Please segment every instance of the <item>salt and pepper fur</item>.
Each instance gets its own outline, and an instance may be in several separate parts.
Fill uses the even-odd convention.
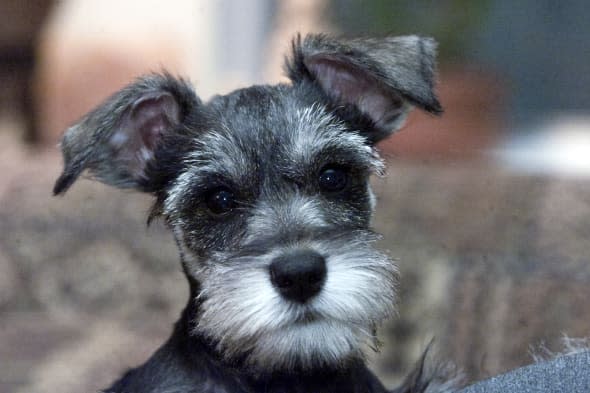
[[[151,193],[156,199],[149,219],[161,217],[174,234],[190,288],[190,299],[169,340],[143,365],[127,373],[106,392],[387,392],[364,363],[365,352],[377,349],[376,329],[395,313],[397,273],[395,262],[373,247],[378,236],[369,229],[375,201],[369,185],[369,176],[383,174],[383,163],[374,144],[400,128],[410,108],[417,107],[435,114],[442,112],[433,90],[435,74],[435,41],[415,36],[345,40],[320,35],[295,38],[285,67],[292,84],[248,87],[202,103],[188,82],[165,73],[145,76],[118,92],[67,131],[62,141],[65,168],[55,185],[54,194],[63,194],[83,172],[106,184]],[[321,291],[303,305],[283,298],[270,281],[269,266],[273,259],[291,250],[312,250],[326,259],[327,275]],[[411,377],[396,392],[450,392],[452,386],[435,378],[445,373],[424,366],[424,357]],[[348,175],[346,188],[335,195],[322,193],[318,186],[318,173],[330,166],[345,169]],[[217,216],[207,209],[207,195],[222,187],[235,195],[236,205],[229,215]]]

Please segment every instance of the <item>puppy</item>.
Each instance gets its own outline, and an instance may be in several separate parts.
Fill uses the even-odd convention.
[[[319,35],[295,38],[285,66],[291,84],[253,86],[202,102],[187,82],[165,73],[145,76],[119,91],[66,132],[61,144],[66,167],[54,186],[54,194],[63,194],[84,171],[105,184],[151,193],[155,201],[148,220],[161,217],[174,235],[190,289],[190,298],[168,341],[143,365],[128,372],[105,392],[119,393],[162,392],[387,392],[365,364],[365,352],[377,349],[376,328],[395,312],[397,269],[393,261],[373,246],[378,236],[369,228],[376,201],[369,186],[370,175],[383,173],[384,165],[374,146],[400,128],[413,106],[437,115],[443,111],[434,93],[435,43],[432,39],[413,36],[345,40]],[[448,384],[436,385],[421,365],[396,392],[450,391]]]

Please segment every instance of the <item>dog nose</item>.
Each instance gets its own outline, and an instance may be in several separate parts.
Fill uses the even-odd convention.
[[[300,303],[304,303],[320,292],[325,281],[327,271],[325,258],[317,252],[310,250],[297,250],[278,256],[271,262],[269,270],[272,283],[281,295],[285,298],[292,301]]]

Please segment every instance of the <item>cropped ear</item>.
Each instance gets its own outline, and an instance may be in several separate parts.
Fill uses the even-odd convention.
[[[66,192],[82,172],[87,170],[93,178],[110,185],[122,188],[132,188],[144,191],[155,191],[154,180],[150,178],[149,171],[153,169],[156,152],[168,138],[180,132],[187,116],[200,102],[189,84],[168,74],[154,74],[140,78],[116,93],[87,115],[77,124],[67,130],[61,142],[61,146],[64,159],[64,170],[56,182],[53,191],[55,195]]]
[[[299,35],[292,42],[292,56],[286,61],[286,72],[294,84],[310,81],[322,90],[335,109],[346,117],[350,117],[350,111],[356,112],[362,117],[364,128],[369,124],[368,137],[372,142],[377,142],[402,127],[407,113],[415,106],[434,114],[441,114],[442,108],[434,92],[436,45],[434,39],[412,36],[353,39],[336,39],[323,35],[307,35],[303,41]]]

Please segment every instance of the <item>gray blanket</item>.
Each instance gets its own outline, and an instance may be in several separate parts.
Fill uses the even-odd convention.
[[[457,393],[558,393],[590,393],[590,351],[563,356],[547,361],[516,369],[504,374],[476,383],[461,390]]]

